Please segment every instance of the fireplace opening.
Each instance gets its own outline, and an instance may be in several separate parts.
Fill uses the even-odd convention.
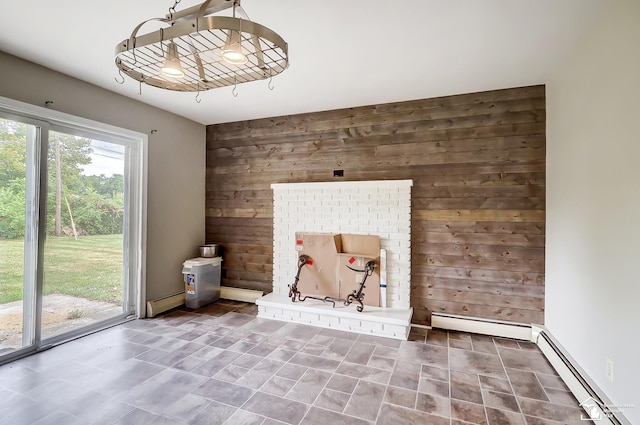
[[[273,292],[258,300],[259,317],[290,321],[318,326],[406,339],[409,331],[412,311],[410,304],[411,248],[411,180],[386,180],[382,181],[355,181],[273,184],[274,208],[273,275]],[[299,296],[292,301],[291,286],[295,283],[301,297],[311,296],[302,303]],[[301,255],[307,255],[313,264],[305,263],[298,272]],[[315,249],[320,246],[330,247],[324,251]],[[364,275],[364,288],[360,288]],[[327,297],[335,301],[326,302]]]

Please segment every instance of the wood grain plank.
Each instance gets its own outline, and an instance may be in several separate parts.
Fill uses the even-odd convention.
[[[433,288],[426,291],[418,291],[415,295],[420,298],[433,300],[464,303],[479,304],[489,306],[502,307],[543,311],[544,309],[544,298],[535,298],[516,296],[511,295],[507,296],[492,294],[475,293],[457,290],[443,289],[437,289]]]
[[[215,217],[223,217],[246,218],[272,218],[273,214],[272,209],[264,208],[207,208],[205,212],[206,216]]]
[[[215,241],[212,243],[218,243],[223,246],[230,243],[234,243],[238,244],[242,243],[252,245],[272,245],[272,239],[273,239],[271,235],[266,235],[260,236],[248,235],[241,232],[232,234],[226,233],[207,233],[207,241]]]
[[[545,92],[544,86],[534,86],[513,88],[476,93],[464,94],[417,100],[398,103],[390,103],[376,106],[375,113],[387,113],[397,111],[421,109],[422,108],[436,108],[453,105],[475,105],[480,103],[506,101],[517,99],[524,99],[524,100],[545,98]]]
[[[226,251],[224,260],[227,264],[231,263],[240,262],[258,264],[267,264],[272,265],[273,259],[273,254],[260,254],[248,252],[242,252]]]
[[[412,222],[412,231],[420,230],[426,232],[463,233],[480,233],[503,234],[545,235],[545,227],[544,223],[524,223],[502,222],[457,222],[435,221],[420,221],[415,218]]]
[[[230,208],[239,209],[248,208],[264,210],[273,208],[273,201],[270,199],[242,199],[244,200],[236,199],[232,200],[210,199],[205,200],[205,208]]]
[[[541,185],[516,185],[494,186],[425,186],[421,185],[412,190],[413,197],[418,198],[477,198],[481,197],[496,198],[545,198],[545,186]]]
[[[517,285],[505,283],[489,282],[480,282],[468,279],[458,279],[434,277],[429,277],[420,275],[416,275],[412,277],[411,291],[414,295],[420,298],[425,298],[422,294],[434,288],[461,291],[464,293],[475,293],[510,296],[518,296],[530,298],[544,298],[545,288],[543,285]]]
[[[217,226],[240,227],[240,228],[249,227],[267,227],[271,228],[273,224],[272,220],[268,218],[244,218],[222,217],[208,217],[206,224],[208,225]]]
[[[273,245],[271,240],[268,244],[261,244],[239,243],[231,241],[233,242],[227,242],[222,244],[225,253],[238,254],[268,255],[273,255]]]
[[[232,236],[243,235],[250,237],[266,237],[271,239],[273,235],[273,230],[272,226],[236,226],[218,225],[206,224],[206,231],[211,234],[226,235]]]
[[[503,258],[526,259],[544,259],[544,248],[524,247],[511,247],[488,245],[468,245],[421,243],[412,243],[412,253],[417,254],[454,255],[488,258]]]
[[[525,247],[533,247],[544,248],[545,244],[545,235],[509,234],[471,233],[455,233],[433,232],[417,232],[412,237],[412,242],[422,242],[440,244],[467,245],[482,245],[505,246],[512,247],[516,246]]]
[[[206,200],[213,199],[224,199],[228,200],[249,199],[254,199],[258,200],[267,199],[273,199],[273,193],[271,189],[259,190],[222,190],[216,185],[216,190],[206,190]]]
[[[270,293],[272,290],[272,286],[271,282],[266,282],[246,280],[237,279],[233,279],[223,278],[221,282],[224,286],[239,288],[244,289],[248,289],[261,291],[265,293]]]
[[[458,279],[464,278],[479,281],[526,285],[544,285],[544,273],[535,273],[519,272],[499,270],[477,269],[458,267],[438,267],[422,263],[412,264],[412,275],[422,275],[430,277],[436,277]]]
[[[545,223],[545,210],[415,210],[411,212],[413,218],[419,220],[448,221],[488,221],[511,222],[524,222]]]
[[[418,306],[413,310],[417,320],[425,320],[427,314],[424,310],[431,312],[436,312],[461,315],[462,316],[481,317],[489,319],[527,324],[536,323],[540,323],[544,321],[544,312],[530,309],[512,308],[492,306],[487,306],[483,304],[462,303],[449,301],[435,300],[431,300],[422,298],[412,297],[411,299],[412,305]]]
[[[225,279],[234,280],[238,280],[259,282],[263,282],[269,285],[273,284],[269,273],[257,272],[244,271],[235,269],[225,269]],[[224,267],[224,261],[223,264]]]
[[[497,210],[501,209],[516,210],[544,210],[546,203],[544,198],[534,197],[510,198],[461,198],[412,198],[412,207],[416,209],[439,210]]]
[[[236,261],[232,259],[226,259],[226,257],[224,261],[225,263],[224,268],[227,270],[233,270],[245,272],[254,272],[263,274],[267,274],[272,273],[273,269],[273,264],[269,263],[254,263],[243,261]]]
[[[412,264],[427,264],[432,266],[449,267],[455,267],[459,266],[472,269],[481,269],[511,271],[519,271],[531,273],[539,273],[544,267],[544,259],[514,259],[492,258],[452,255],[442,255],[432,254],[428,255],[420,254],[416,254],[412,256]]]
[[[536,148],[545,147],[545,138],[542,134],[533,136],[520,136],[464,139],[439,141],[384,145],[380,145],[375,148],[375,156],[393,156],[422,155],[445,152],[466,152],[471,151],[505,149]]]

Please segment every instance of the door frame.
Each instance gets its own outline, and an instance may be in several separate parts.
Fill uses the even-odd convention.
[[[34,229],[37,233],[31,259],[25,258],[25,262],[29,261],[36,270],[30,270],[35,276],[35,294],[30,297],[28,309],[33,309],[33,344],[16,350],[0,357],[1,364],[50,348],[63,342],[83,336],[132,318],[144,318],[146,314],[146,260],[148,145],[148,138],[146,134],[79,117],[53,110],[6,98],[0,96],[0,111],[4,117],[38,127],[40,131],[39,152],[36,152],[39,171],[39,177],[36,203],[38,222]],[[129,207],[129,219],[125,226],[128,243],[125,247],[127,252],[123,259],[123,266],[131,289],[125,296],[128,313],[89,325],[64,334],[47,338],[44,345],[40,339],[40,332],[43,283],[44,242],[46,235],[47,163],[49,129],[92,134],[107,141],[114,141],[125,146],[128,151],[125,163],[129,177],[127,202]]]

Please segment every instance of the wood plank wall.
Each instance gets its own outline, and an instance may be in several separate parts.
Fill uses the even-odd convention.
[[[431,311],[527,323],[543,323],[544,299],[545,200],[545,86],[534,86],[469,94],[207,126],[206,241],[221,244],[224,250],[223,285],[272,291],[272,200],[271,183],[333,181],[333,169],[344,169],[344,180],[412,179],[412,302],[415,323],[427,323]]]

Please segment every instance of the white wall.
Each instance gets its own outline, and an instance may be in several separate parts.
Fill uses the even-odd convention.
[[[34,64],[0,52],[0,96],[44,107],[46,100],[53,101],[52,109],[89,119],[144,133],[149,134],[148,161],[147,293],[147,299],[154,299],[184,290],[181,271],[183,261],[197,255],[197,247],[204,242],[205,180],[205,127],[197,123]],[[157,133],[151,134],[151,129],[156,129]]]
[[[634,423],[640,423],[640,196],[640,3],[636,0],[617,0],[610,3],[576,48],[552,77],[547,87],[547,148],[546,327],[614,404],[634,404],[635,408],[625,410],[625,416]],[[610,383],[605,374],[605,357],[614,361],[614,382]]]

